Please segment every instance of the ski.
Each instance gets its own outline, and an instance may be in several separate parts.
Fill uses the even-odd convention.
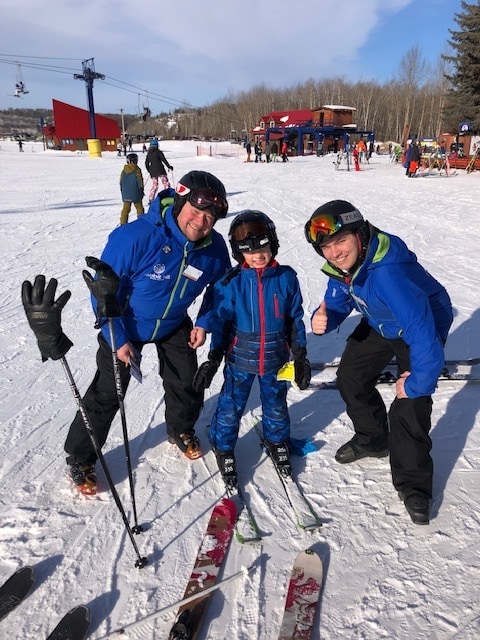
[[[73,608],[62,618],[55,628],[47,638],[47,640],[83,640],[86,638],[90,624],[90,612],[88,607],[84,605],[80,605]]]
[[[285,492],[288,501],[293,511],[297,525],[302,529],[308,531],[321,527],[322,524],[309,502],[292,476],[283,476],[269,455],[267,445],[261,428],[258,423],[255,423],[254,428],[260,438],[264,451],[271,460],[280,481]]]
[[[233,500],[237,505],[238,516],[236,521],[234,530],[236,540],[242,544],[254,544],[262,541],[262,537],[252,511],[245,499],[243,492],[240,488],[233,490],[226,486],[226,491],[228,498]]]
[[[35,582],[35,569],[29,565],[18,570],[11,576],[6,581],[0,588],[0,620],[2,620],[19,604],[28,596]]]
[[[197,599],[197,595],[193,594],[192,596],[167,606],[136,621],[128,624],[111,632],[104,636],[98,640],[105,640],[112,637],[124,634],[146,624],[153,621],[175,609],[185,606]],[[202,590],[202,595],[206,596],[216,590],[220,590],[228,584],[242,577],[246,577],[257,568],[257,563],[254,563],[248,567],[243,566],[241,570],[220,581],[218,581],[210,587]]]
[[[445,366],[474,366],[480,364],[480,357],[476,358],[458,359],[450,359],[445,361]],[[314,370],[323,370],[329,368],[336,368],[340,365],[340,360],[336,361],[326,362],[315,362],[311,363],[311,368]],[[395,366],[397,362],[391,361],[388,366]]]
[[[184,594],[184,599],[198,594],[198,598],[189,603],[182,606],[178,609],[176,621],[169,633],[168,640],[195,640],[199,631],[210,597],[210,593],[202,595],[202,591],[214,585],[224,561],[230,541],[233,536],[235,523],[237,515],[235,504],[231,499],[225,498],[214,507],[204,536],[196,557],[195,563]]]
[[[234,501],[238,514],[234,530],[236,540],[242,544],[248,544],[261,542],[262,538],[253,513],[245,498],[243,491],[237,484],[237,489],[233,489],[224,482],[227,497]],[[209,437],[209,426],[206,427],[207,437]],[[211,473],[206,464],[204,459],[205,465],[209,473]]]
[[[311,638],[322,585],[323,570],[322,561],[313,550],[309,549],[299,553],[294,562],[290,576],[283,618],[279,636],[279,640],[307,640]]]
[[[480,382],[480,375],[473,374],[451,373],[444,373],[438,377],[438,383],[442,383],[452,381],[476,382],[476,383]],[[311,382],[308,388],[310,390],[333,390],[337,389],[337,385],[336,380],[328,380],[330,381]],[[391,385],[395,384],[397,377],[392,372],[384,371],[377,379],[377,385]]]

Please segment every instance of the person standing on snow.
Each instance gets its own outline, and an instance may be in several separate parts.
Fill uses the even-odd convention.
[[[158,185],[159,177],[162,184],[162,188],[166,189],[170,187],[169,180],[168,182],[166,167],[170,170],[173,170],[173,166],[170,165],[166,159],[164,153],[159,148],[157,140],[152,140],[149,147],[145,161],[146,168],[152,180],[152,186],[149,195],[149,203],[153,202],[158,190]]]
[[[337,384],[355,431],[353,438],[338,449],[335,458],[340,464],[348,464],[367,457],[381,458],[389,455],[393,484],[413,522],[420,525],[429,523],[429,501],[432,496],[433,463],[430,453],[432,444],[430,439],[432,400],[438,377],[444,366],[444,346],[453,318],[451,301],[445,288],[425,270],[400,238],[379,230],[369,223],[351,203],[337,199],[320,206],[305,225],[306,239],[326,262],[322,270],[329,278],[324,300],[313,314],[311,324],[313,333],[320,335],[333,331],[356,309],[364,316],[349,338],[337,372]],[[400,375],[396,383],[396,396],[388,412],[376,385],[377,378],[392,357],[396,358]]]
[[[204,343],[207,331],[212,331],[212,284],[224,275],[231,266],[225,241],[213,228],[217,220],[226,216],[228,209],[225,187],[215,175],[202,171],[190,171],[180,180],[175,189],[168,189],[158,194],[147,213],[130,224],[119,226],[111,233],[101,258],[119,277],[117,299],[123,315],[113,319],[123,396],[131,380],[130,363],[137,362],[144,345],[153,344],[156,348],[165,395],[165,419],[168,438],[191,460],[203,455],[194,428],[203,404],[203,394],[191,386],[198,364],[195,350]],[[106,441],[111,424],[119,408],[113,364],[109,327],[105,318],[98,318],[101,330],[98,336],[97,369],[95,376],[83,399],[84,404],[101,447]],[[83,422],[81,412],[77,412],[66,439],[65,446],[71,479],[82,493],[96,493],[95,463],[97,457]],[[188,314],[189,307],[205,290],[205,295],[194,326]],[[92,300],[96,312],[97,304]]]
[[[120,217],[120,225],[127,224],[132,202],[137,212],[137,216],[144,215],[144,209],[142,201],[144,194],[144,184],[141,170],[138,166],[138,154],[132,153],[127,156],[127,162],[122,171],[120,177],[120,188],[122,196],[123,205]]]
[[[225,355],[224,382],[210,427],[210,439],[223,480],[229,489],[237,488],[237,476],[234,450],[238,437],[240,423],[254,379],[258,376],[262,406],[263,433],[270,453],[277,467],[283,475],[291,475],[289,446],[290,424],[287,401],[287,381],[277,379],[278,370],[289,360],[290,350],[294,358],[295,380],[301,390],[309,386],[311,368],[306,356],[306,337],[303,319],[302,297],[296,273],[290,266],[280,266],[275,259],[279,246],[275,225],[262,211],[246,210],[238,215],[232,222],[229,233],[229,240],[235,260],[240,264],[214,286],[214,321],[208,360],[201,365],[194,379],[194,388],[201,390],[208,388]]]

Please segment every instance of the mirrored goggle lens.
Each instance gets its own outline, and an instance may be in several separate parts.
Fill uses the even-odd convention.
[[[198,189],[193,191],[189,194],[188,201],[195,207],[202,210],[204,209],[213,208],[216,217],[221,218],[225,217],[228,211],[228,203],[223,197],[212,191],[205,189]]]
[[[268,237],[268,230],[263,222],[257,221],[250,221],[242,224],[234,228],[231,235],[233,241],[241,241],[245,239],[249,236],[259,238]]]
[[[261,249],[265,247],[269,244],[270,240],[268,236],[259,237],[250,235],[248,237],[238,241],[233,240],[233,246],[234,250],[243,253],[249,253]]]
[[[333,235],[342,229],[343,224],[341,219],[336,214],[323,214],[312,218],[307,224],[306,230],[310,242],[316,244],[320,244],[323,238]]]

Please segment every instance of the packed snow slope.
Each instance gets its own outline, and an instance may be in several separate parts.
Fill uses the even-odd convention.
[[[223,380],[219,372],[208,391],[197,428],[206,456],[192,464],[166,441],[163,392],[153,348],[144,350],[142,386],[133,380],[125,401],[139,521],[146,529],[134,539],[150,563],[143,569],[134,568],[136,556],[104,476],[99,469],[100,494],[90,500],[76,493],[67,479],[63,443],[77,406],[60,362],[42,361],[19,298],[22,281],[42,274],[59,279],[59,293],[68,288],[73,294],[63,313],[63,328],[74,344],[66,357],[81,393],[85,391],[95,371],[96,335],[88,290],[81,275],[87,255],[99,256],[110,232],[118,223],[121,209],[119,178],[124,159],[113,152],[91,159],[87,153],[44,151],[41,144],[26,143],[21,154],[15,142],[0,142],[0,217],[2,233],[1,322],[0,581],[26,564],[35,565],[39,581],[28,599],[0,623],[0,639],[44,639],[70,607],[85,602],[93,612],[90,638],[97,639],[181,599],[210,512],[224,492],[205,433]],[[232,541],[222,574],[225,578],[257,560],[257,570],[212,595],[200,637],[212,640],[272,640],[278,637],[291,562],[300,550],[311,547],[321,555],[324,565],[324,584],[313,640],[474,640],[480,636],[480,493],[479,384],[444,381],[435,394],[433,412],[434,499],[430,526],[414,526],[391,484],[388,461],[369,459],[344,467],[335,462],[334,453],[353,433],[338,391],[289,390],[293,437],[311,439],[316,451],[293,459],[294,476],[324,523],[321,529],[306,534],[297,527],[283,492],[251,426],[261,414],[257,386],[252,391],[236,451],[240,479],[263,534],[263,544],[248,547]],[[275,221],[280,241],[279,260],[296,268],[302,287],[310,360],[337,360],[358,317],[349,318],[339,332],[322,337],[311,335],[309,317],[322,299],[326,283],[319,258],[304,239],[303,226],[315,208],[333,198],[349,199],[375,225],[404,238],[426,268],[449,289],[456,317],[446,349],[447,358],[480,356],[479,173],[433,174],[408,180],[402,167],[377,154],[359,172],[334,169],[334,156],[291,158],[288,163],[246,164],[244,151],[227,143],[214,146],[217,155],[196,157],[196,143],[164,141],[161,145],[177,179],[192,168],[211,171],[225,182],[231,207],[227,218],[216,225],[225,238],[235,213],[247,208],[261,209]],[[131,517],[131,502],[120,418],[116,417],[104,453],[123,505]],[[165,639],[176,615],[171,611],[129,633],[128,638]],[[393,400],[393,387],[380,387],[387,404]],[[316,381],[335,376],[332,370],[315,375]],[[199,350],[199,361],[206,359],[208,343]],[[140,166],[147,177],[140,149]]]

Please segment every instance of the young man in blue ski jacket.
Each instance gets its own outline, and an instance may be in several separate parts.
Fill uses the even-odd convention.
[[[236,489],[237,477],[234,450],[238,436],[240,423],[254,379],[258,376],[261,397],[263,430],[270,454],[281,473],[288,476],[291,472],[289,450],[290,422],[287,404],[287,382],[277,380],[277,372],[293,355],[295,366],[295,381],[301,389],[307,388],[310,381],[310,365],[306,357],[306,340],[301,293],[296,273],[291,267],[280,265],[275,259],[279,246],[274,224],[263,212],[246,209],[232,221],[229,233],[229,241],[235,258],[239,264],[223,279],[218,281],[214,288],[214,302],[215,316],[208,360],[200,366],[194,380],[194,386],[199,390],[209,386],[225,355],[224,380],[217,407],[210,426],[210,439],[223,478],[228,489]]]
[[[191,171],[180,180],[176,187],[159,193],[146,214],[130,224],[118,227],[110,235],[100,259],[110,266],[120,279],[117,298],[124,315],[113,318],[115,339],[124,395],[130,380],[130,362],[136,360],[144,345],[151,343],[155,346],[159,360],[159,371],[165,391],[165,419],[168,437],[191,459],[199,458],[201,451],[193,428],[203,404],[203,393],[193,390],[192,381],[197,368],[196,349],[204,343],[207,331],[212,331],[212,285],[227,272],[231,265],[225,241],[213,228],[216,221],[226,216],[228,209],[225,187],[219,179],[205,171]],[[109,326],[105,322],[98,336],[97,372],[84,398],[84,403],[101,447],[105,442],[113,419],[119,407],[113,365]],[[96,487],[95,468],[96,455],[79,413],[76,414],[65,443],[72,480],[84,492]],[[189,307],[205,290],[205,294],[194,326],[187,312]]]
[[[355,309],[364,316],[349,338],[337,372],[337,384],[356,432],[354,437],[338,449],[335,457],[339,463],[346,464],[368,457],[390,457],[392,480],[413,522],[419,524],[429,524],[429,501],[432,496],[433,463],[430,453],[432,443],[430,438],[432,399],[438,377],[444,366],[444,346],[453,318],[451,301],[445,289],[418,262],[416,257],[400,238],[381,231],[369,224],[352,204],[340,199],[323,204],[312,215],[305,227],[306,239],[326,261],[322,270],[329,278],[324,300],[311,319],[313,334],[323,334],[335,330]],[[400,376],[396,383],[396,397],[388,412],[376,385],[376,379],[392,357],[396,358]]]

